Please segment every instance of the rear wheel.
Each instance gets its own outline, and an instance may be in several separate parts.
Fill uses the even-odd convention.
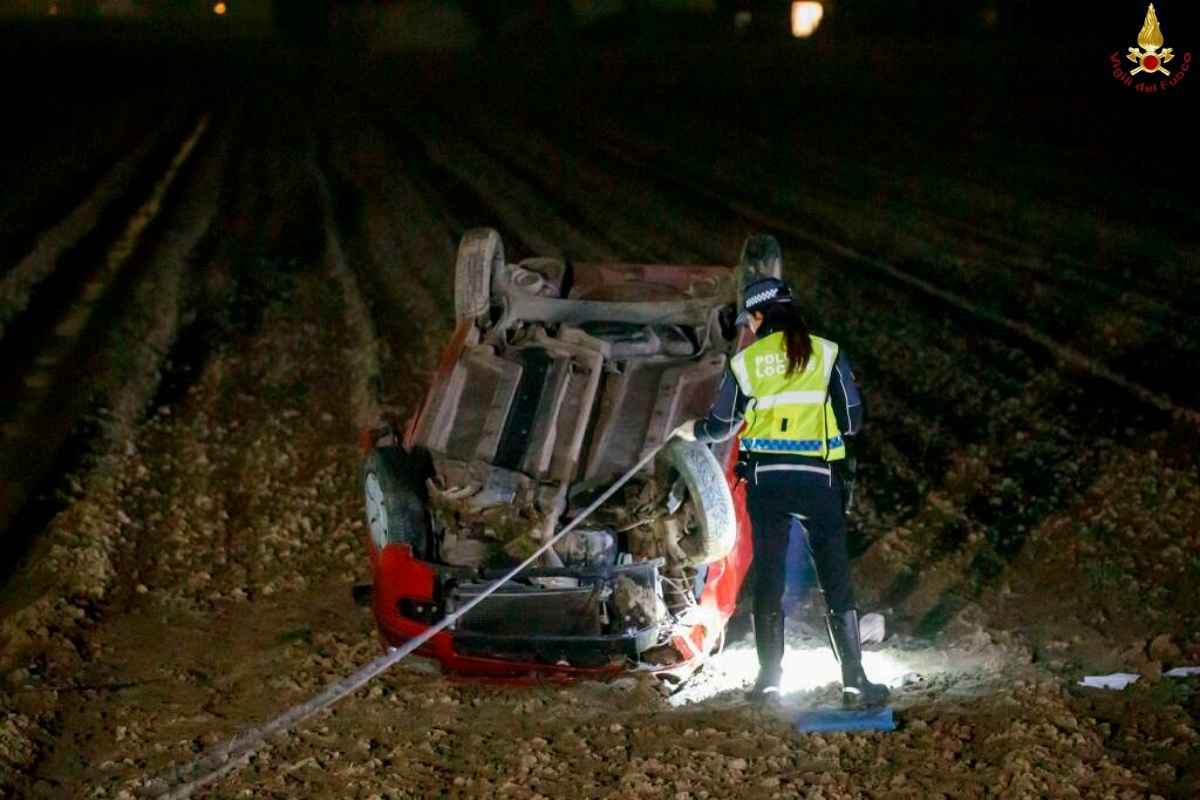
[[[492,292],[496,279],[506,267],[502,240],[495,230],[488,228],[479,228],[466,231],[459,245],[455,270],[455,321],[471,320],[482,326],[487,324],[491,304]]]
[[[782,254],[780,246],[775,237],[768,234],[757,234],[747,237],[743,246],[737,269],[738,309],[744,308],[745,286],[757,279],[765,277],[782,278]]]
[[[425,557],[430,535],[430,528],[423,487],[414,458],[398,447],[382,447],[371,449],[363,466],[363,485],[366,515],[372,544],[378,551],[388,544],[408,544],[416,557]]]
[[[756,276],[782,278],[782,257],[781,248],[775,237],[768,234],[756,234],[747,237],[743,246],[739,262],[741,266],[750,268]]]

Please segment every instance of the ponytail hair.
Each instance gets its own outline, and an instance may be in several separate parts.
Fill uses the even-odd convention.
[[[790,376],[797,372],[803,372],[807,367],[812,354],[812,343],[808,326],[798,306],[791,302],[770,304],[763,309],[763,325],[782,333],[785,339],[788,364],[786,374]]]

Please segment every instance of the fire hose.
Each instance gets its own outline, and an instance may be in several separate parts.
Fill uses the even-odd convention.
[[[390,648],[388,652],[365,665],[355,672],[330,685],[313,698],[292,708],[261,726],[244,731],[196,760],[187,768],[175,770],[168,778],[160,778],[155,782],[161,785],[151,787],[150,796],[166,800],[183,800],[199,789],[218,780],[244,766],[269,736],[287,731],[305,719],[346,697],[411,654],[439,633],[453,625],[477,605],[532,564],[576,527],[655,458],[665,443],[649,450],[638,463],[625,473],[560,531],[541,545],[535,552],[464,605],[398,648]]]

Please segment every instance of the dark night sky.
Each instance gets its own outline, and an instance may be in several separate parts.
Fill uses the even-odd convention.
[[[857,30],[868,31],[899,30],[917,32],[976,30],[986,9],[996,10],[997,27],[1002,31],[1028,33],[1044,38],[1062,37],[1069,40],[1088,34],[1115,35],[1127,31],[1132,24],[1135,36],[1147,6],[1142,0],[1125,0],[1094,4],[1046,2],[1042,0],[945,0],[936,3],[925,0],[829,0],[830,20]],[[27,13],[41,15],[53,2],[64,12],[89,13],[105,7],[115,12],[132,8],[158,13],[185,11],[208,12],[214,4],[208,0],[0,0],[0,14]],[[482,16],[503,16],[533,9],[545,13],[557,6],[584,8],[594,3],[570,0],[462,0],[456,3]],[[1158,0],[1155,4],[1168,39],[1188,40],[1200,17],[1192,0]],[[340,5],[402,6],[429,0],[273,0],[286,13],[306,8],[314,10]],[[788,0],[711,0],[707,3],[728,13],[736,9],[781,10],[786,15]],[[231,13],[265,16],[272,0],[227,0]],[[688,5],[680,0],[623,0],[626,8],[652,10]],[[596,2],[596,6],[614,4]]]
[[[940,44],[952,38],[979,37],[993,43],[986,50],[996,62],[996,69],[1032,83],[1056,84],[1106,94],[1118,88],[1107,65],[1110,55],[1134,46],[1148,4],[1143,0],[1124,0],[1102,4],[1058,3],[1036,0],[826,0],[829,10],[815,40],[857,39],[869,44],[876,36],[886,48],[886,37],[897,35],[928,42],[929,51],[934,57]],[[437,36],[446,37],[445,28],[425,34],[414,31],[405,12],[440,6],[461,8],[486,31],[500,31],[502,36],[484,35],[484,41],[500,41],[501,48],[519,45],[533,35],[558,35],[570,27],[559,24],[541,25],[542,30],[532,35],[530,28],[551,19],[560,24],[573,8],[625,7],[627,15],[607,18],[615,32],[653,28],[655,37],[687,36],[684,26],[648,24],[657,11],[689,4],[687,0],[452,0],[228,0],[227,30],[263,31],[273,8],[276,27],[302,38],[324,41],[326,20],[341,7],[370,7],[404,17],[391,25],[402,27],[410,41],[438,46]],[[214,22],[211,0],[0,0],[0,17],[11,17],[17,10],[42,15],[52,2],[75,12],[139,8],[164,17],[196,14]],[[1168,47],[1174,47],[1177,57],[1186,52],[1200,52],[1200,5],[1193,0],[1157,0],[1155,5]],[[755,9],[757,18],[779,19],[764,26],[786,40],[788,0],[707,0],[718,13],[708,19],[712,25],[730,26],[735,10]],[[1200,83],[1199,73],[1176,95],[1189,96]],[[189,36],[191,28],[175,26],[174,33]],[[194,29],[207,36],[214,27]]]

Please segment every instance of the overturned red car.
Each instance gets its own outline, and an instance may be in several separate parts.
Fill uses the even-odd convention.
[[[779,246],[769,236],[750,237],[737,267],[573,263],[550,257],[506,263],[501,237],[489,228],[467,232],[458,251],[455,276],[455,328],[418,412],[403,426],[384,425],[364,432],[363,486],[374,580],[372,607],[384,642],[396,647],[460,608],[540,546],[650,451],[664,445],[656,459],[532,566],[416,651],[439,661],[446,672],[502,678],[601,675],[635,669],[686,678],[721,644],[751,560],[751,543],[743,493],[733,476],[736,439],[712,447],[668,439],[677,424],[706,412],[730,357],[749,334],[733,325],[741,287],[760,274],[780,274]]]

